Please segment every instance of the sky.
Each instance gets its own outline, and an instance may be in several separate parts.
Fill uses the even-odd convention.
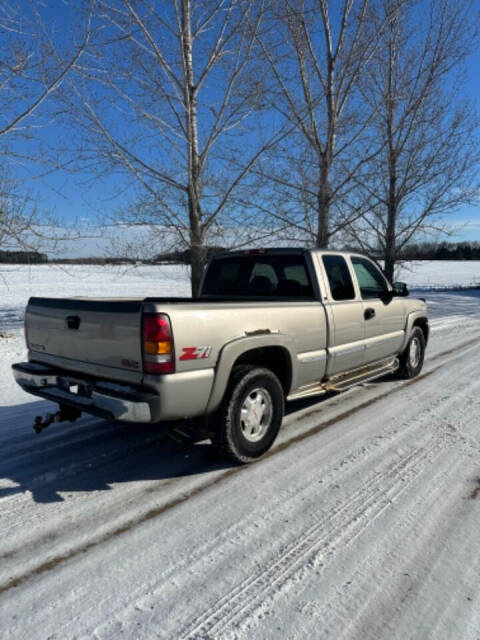
[[[58,219],[60,224],[70,224],[76,221],[89,227],[104,224],[119,205],[125,202],[130,194],[122,189],[122,180],[120,176],[111,175],[100,178],[92,172],[73,173],[61,170],[44,173],[42,162],[24,165],[19,168],[24,178],[23,185],[37,201],[40,209],[51,213]],[[480,241],[480,196],[479,203],[460,207],[457,211],[443,217],[443,223],[450,233],[449,241]],[[467,95],[475,103],[480,115],[480,50],[467,60]],[[50,142],[55,139],[59,141],[67,140],[71,136],[81,136],[81,132],[50,124],[45,130],[39,132],[38,139]],[[104,241],[98,238],[92,238],[83,245],[82,254],[94,253],[104,245]],[[35,149],[36,141],[28,140],[20,143],[20,148],[25,149],[31,154],[33,148],[40,155],[40,145]],[[55,5],[55,12],[48,11],[47,16],[58,23],[65,18],[58,10],[60,3]],[[439,236],[431,236],[435,240],[444,238]]]

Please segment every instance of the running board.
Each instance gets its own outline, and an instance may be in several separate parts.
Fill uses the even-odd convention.
[[[395,357],[378,362],[341,374],[333,376],[324,383],[326,391],[343,391],[357,384],[372,380],[394,372],[399,368],[399,359]]]
[[[396,371],[400,365],[397,357],[393,357],[333,376],[326,381],[313,383],[300,389],[296,392],[288,396],[287,400],[289,401],[301,399],[334,391],[343,391],[358,384],[365,382],[370,381]]]
[[[296,392],[292,394],[287,397],[287,401],[289,401],[301,399],[316,395],[328,393],[324,383],[317,382],[301,388]]]

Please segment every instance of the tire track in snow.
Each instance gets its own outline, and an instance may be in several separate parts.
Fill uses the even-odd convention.
[[[147,585],[143,584],[139,591],[132,590],[128,606],[137,610],[137,604],[146,588],[152,594],[148,601],[153,605],[165,586],[180,572],[187,568],[192,571],[198,565],[198,572],[202,570],[201,566],[206,556],[212,553],[224,556],[234,547],[250,537],[254,539],[258,534],[258,514],[253,510],[239,520],[237,520],[219,533],[200,544],[187,554],[175,560],[174,564],[163,570],[161,580]],[[395,425],[391,430],[378,434],[360,442],[357,447],[336,458],[322,462],[322,481],[328,492],[339,483],[349,484],[351,474],[358,474],[358,466],[363,464],[368,468],[376,468],[385,461],[385,450],[391,447],[407,446],[415,426],[406,429],[401,425]],[[300,477],[301,485],[292,482],[286,483],[277,477],[281,490],[269,497],[270,512],[262,517],[263,526],[275,520],[279,506],[288,513],[290,518],[295,519],[295,507],[303,508],[302,500],[307,497],[313,485],[318,482],[318,467],[311,467],[308,474],[302,473]],[[125,603],[122,603],[122,608],[110,611],[113,618],[117,615],[122,616],[125,612]],[[103,637],[103,626],[98,631],[98,638]],[[337,508],[335,498],[329,508]],[[421,415],[430,413],[432,404]],[[321,512],[325,514],[328,507],[326,505]],[[142,606],[150,607],[143,602]],[[335,483],[330,486],[329,481]],[[301,517],[301,511],[297,516]],[[106,637],[110,637],[107,631]]]
[[[97,537],[54,556],[42,563],[37,564],[24,573],[11,578],[0,585],[0,595],[12,588],[24,583],[30,579],[53,569],[59,565],[93,548],[129,531],[134,527],[157,517],[233,475],[244,472],[249,467],[233,467],[226,471],[222,471],[193,487],[179,493],[160,505],[156,505],[139,514],[129,518],[127,513],[127,518],[118,526],[105,532]],[[422,380],[434,373],[446,363],[459,358],[479,344],[479,338],[474,338],[446,351],[436,354],[430,361],[434,361],[449,356],[446,361],[438,364],[416,378],[399,384],[394,387],[377,393],[369,399],[306,430],[287,439],[276,446],[266,454],[265,459],[274,456],[293,444],[297,443],[317,434],[322,430],[363,410],[388,396]],[[140,493],[146,493],[149,491],[144,489]]]
[[[381,637],[408,638],[413,628],[410,612],[404,629],[399,623],[402,619],[402,612],[408,611],[406,600],[415,599],[422,588],[428,589],[427,583],[437,564],[441,564],[446,542],[460,525],[460,513],[468,508],[468,503],[462,501],[461,495],[465,493],[465,486],[454,481],[465,462],[457,458],[454,466],[447,455],[443,452],[441,464],[436,465],[435,474],[424,487],[418,481],[418,491],[412,492],[395,515],[395,527],[382,526],[381,556],[374,545],[366,548],[355,563],[350,564],[356,568],[343,580],[350,585],[348,589],[336,589],[327,601],[322,602],[316,613],[322,623],[321,636],[336,638],[377,638]],[[429,631],[427,636],[417,628],[415,637],[439,638],[443,636],[435,632],[434,618],[439,614],[436,602],[427,606],[424,616],[432,618],[427,625]],[[388,620],[378,614],[382,606],[390,612]],[[434,524],[428,525],[433,509],[436,513]],[[450,479],[450,492],[445,492],[446,478]],[[479,560],[475,557],[471,562],[478,566]]]
[[[223,596],[212,608],[208,609],[189,626],[180,632],[179,637],[194,640],[202,638],[217,637],[239,618],[247,615],[270,592],[277,589],[306,564],[312,563],[319,554],[339,543],[348,544],[365,530],[391,503],[427,465],[432,462],[444,446],[441,438],[433,436],[426,447],[420,450],[415,449],[391,467],[388,472],[375,475],[328,515],[324,516],[310,527],[297,539],[282,550],[282,556],[270,564],[262,571],[248,577],[235,588]]]
[[[341,542],[344,547],[363,532],[423,471],[425,467],[433,462],[442,452],[454,445],[462,447],[461,454],[479,450],[478,444],[454,429],[444,429],[444,425],[435,424],[431,429],[433,433],[425,447],[415,450],[385,473],[372,479],[329,515],[321,519],[283,550],[281,558],[273,561],[264,571],[249,577],[234,589],[227,593],[212,607],[208,609],[188,627],[182,631],[181,636],[192,639],[218,637],[245,618],[269,596],[280,590],[285,583],[312,563],[312,558],[318,558],[318,554],[329,555],[336,544]],[[455,405],[462,405],[464,396],[473,391],[477,384],[476,380],[470,376],[468,384],[462,387],[462,394],[437,398],[414,418],[413,429],[419,430],[430,413],[436,415]],[[341,520],[344,513],[350,514],[347,520]],[[477,365],[472,361],[471,367],[474,371]],[[344,530],[349,530],[348,536]]]
[[[413,588],[419,588],[419,575],[428,578],[435,555],[432,546],[443,552],[447,533],[439,534],[439,528],[459,529],[461,520],[451,514],[469,510],[469,483],[478,467],[480,440],[465,436],[462,429],[453,428],[450,420],[444,420],[442,416],[460,413],[466,400],[476,397],[478,383],[473,375],[477,366],[473,360],[465,371],[467,382],[458,393],[453,394],[446,399],[429,405],[434,422],[427,428],[443,440],[442,450],[432,459],[433,475],[428,474],[426,484],[420,478],[422,471],[408,484],[417,483],[409,489],[406,502],[395,500],[394,526],[384,524],[376,525],[381,537],[382,553],[379,557],[377,547],[367,541],[353,552],[347,551],[347,560],[343,554],[347,546],[342,544],[342,563],[356,567],[350,575],[344,577],[343,589],[335,588],[330,599],[315,605],[315,619],[322,622],[322,628],[315,626],[315,633],[322,637],[384,638],[385,624],[372,631],[379,605],[379,600],[383,599],[385,608],[389,608],[391,603],[401,602],[402,597],[410,597]],[[267,591],[256,607],[252,607],[239,621],[249,618],[239,636],[255,636],[255,626],[262,618],[260,611],[276,609],[281,610],[281,599],[286,596],[278,591]],[[294,576],[294,582],[312,596],[315,578],[309,566],[304,564]],[[366,610],[374,619],[361,629],[354,625],[356,612],[360,614]],[[428,523],[433,510],[437,511],[435,524],[425,530],[423,522]],[[404,638],[411,626],[395,636],[394,627],[387,625],[393,637]],[[398,580],[400,593],[393,592],[390,581]],[[419,547],[418,540],[422,535],[425,539],[424,547]],[[294,627],[283,632],[294,638]],[[423,419],[417,427],[419,431],[425,427]],[[405,562],[412,554],[413,558],[405,569]],[[324,565],[332,580],[332,569]],[[386,588],[391,590],[388,597],[383,593]],[[425,560],[426,555],[433,559],[431,563]],[[230,623],[226,631],[233,631]],[[455,456],[450,455],[454,446]],[[478,582],[472,578],[470,584]],[[464,481],[458,482],[459,475]],[[238,624],[239,618],[233,620]],[[385,512],[384,519],[389,517]],[[400,605],[395,610],[400,611]]]

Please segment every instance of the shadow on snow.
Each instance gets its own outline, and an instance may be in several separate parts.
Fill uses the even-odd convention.
[[[38,436],[32,428],[34,416],[56,411],[56,405],[41,400],[16,406],[0,407],[0,498],[29,491],[36,503],[45,503],[65,500],[63,493],[110,490],[114,484],[141,481],[152,481],[200,474],[231,467],[232,463],[218,458],[213,448],[208,441],[180,441],[172,430],[173,426],[189,430],[189,423],[173,425],[163,424],[129,424],[102,420],[86,415],[76,422],[55,423]],[[318,403],[322,399],[318,397],[288,403],[286,409],[287,415]]]

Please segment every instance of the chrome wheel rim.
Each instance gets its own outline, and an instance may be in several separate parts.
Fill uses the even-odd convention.
[[[421,352],[420,343],[419,339],[415,336],[410,343],[409,352],[409,362],[410,366],[414,369],[419,365]]]
[[[272,399],[268,391],[263,388],[256,388],[248,393],[241,407],[240,414],[240,421],[242,433],[246,440],[250,442],[257,442],[262,439],[269,427],[272,419],[273,409]]]

